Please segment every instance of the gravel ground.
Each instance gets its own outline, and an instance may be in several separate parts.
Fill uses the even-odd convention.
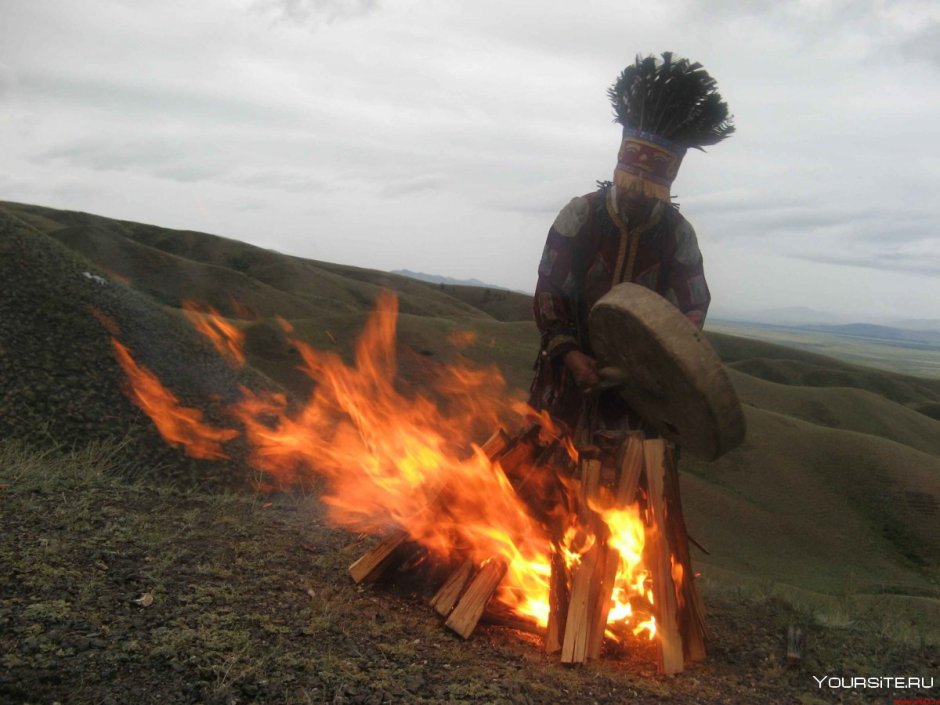
[[[423,703],[773,703],[886,702],[919,696],[915,691],[866,693],[818,688],[812,675],[938,675],[937,653],[925,645],[893,642],[860,621],[833,628],[777,599],[761,599],[728,593],[706,596],[710,640],[708,661],[676,677],[657,677],[652,647],[639,643],[623,646],[608,644],[604,659],[580,668],[565,668],[541,651],[539,636],[483,625],[467,643],[444,630],[422,592],[392,585],[356,587],[345,573],[346,567],[368,547],[370,541],[327,526],[315,497],[212,494],[120,479],[120,457],[112,447],[94,444],[73,454],[38,453],[8,442],[0,445],[0,702],[6,703]],[[808,633],[805,658],[794,666],[785,660],[787,626],[800,624]]]

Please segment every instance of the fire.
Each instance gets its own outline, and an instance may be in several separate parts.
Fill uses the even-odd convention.
[[[241,426],[250,451],[250,462],[279,485],[287,486],[314,475],[327,479],[324,497],[333,524],[358,531],[377,533],[391,526],[400,527],[437,558],[471,558],[477,565],[501,557],[509,566],[497,597],[507,606],[543,626],[547,624],[552,554],[555,544],[571,568],[600,540],[590,526],[579,526],[576,516],[557,516],[574,501],[556,502],[559,492],[570,501],[579,491],[575,479],[557,477],[549,466],[526,466],[522,474],[525,492],[519,491],[519,470],[510,475],[474,442],[508,419],[539,419],[541,435],[555,438],[572,459],[577,456],[573,445],[548,418],[511,399],[503,379],[495,368],[474,368],[464,361],[439,369],[430,382],[428,394],[405,394],[395,386],[397,299],[382,294],[356,345],[352,365],[333,352],[317,350],[297,339],[289,341],[300,352],[300,370],[313,381],[315,392],[303,406],[294,408],[283,393],[242,391],[242,399],[228,410]],[[634,627],[654,633],[653,623],[639,624],[640,618],[649,617],[652,591],[642,563],[646,526],[638,504],[625,508],[597,510],[610,546],[618,552],[619,561],[609,625],[619,625],[618,634]],[[147,412],[170,442],[191,448],[196,437],[208,443],[205,457],[224,457],[220,445],[238,434],[235,430],[209,428],[196,410],[183,408],[152,374],[136,366],[125,348],[115,341],[115,350],[132,384],[135,402]],[[211,310],[207,315],[187,303],[187,316],[227,359],[243,364],[242,334]],[[531,508],[540,502],[558,509],[541,516]]]
[[[649,572],[643,568],[642,560],[646,537],[646,526],[640,515],[639,505],[635,503],[624,509],[613,509],[602,512],[603,521],[610,530],[609,545],[618,551],[620,563],[617,573],[613,596],[613,604],[607,623],[628,622],[634,615],[634,610],[630,600],[636,597],[645,598],[649,605],[653,605],[653,594],[649,584]],[[648,630],[651,639],[655,633],[655,621],[651,618],[645,622],[640,623],[634,631],[635,635],[644,629]]]
[[[182,406],[176,396],[162,385],[157,377],[149,370],[138,365],[133,359],[128,349],[116,340],[111,340],[116,356],[129,382],[127,393],[133,402],[150,417],[165,440],[176,447],[180,447],[191,457],[207,459],[224,459],[228,457],[222,450],[222,444],[238,436],[238,431],[231,429],[216,428],[204,423],[201,410]]]
[[[284,333],[294,333],[294,325],[284,318],[280,316],[275,316],[274,318],[277,323]]]
[[[505,600],[527,613],[547,611],[541,606],[526,607],[533,595],[547,595],[550,540],[546,531],[528,513],[499,464],[493,464],[471,440],[470,429],[491,426],[507,409],[505,385],[494,370],[475,370],[459,366],[451,367],[435,381],[436,391],[449,400],[442,407],[421,396],[407,398],[394,387],[397,300],[389,296],[381,297],[357,344],[354,364],[348,367],[336,353],[318,351],[299,341],[292,341],[301,354],[303,372],[316,382],[317,392],[299,412],[289,414],[284,396],[248,393],[234,411],[253,450],[251,462],[286,485],[313,471],[327,478],[329,490],[323,497],[335,524],[375,532],[389,525],[399,525],[434,554],[442,557],[465,551],[478,564],[494,556],[503,556],[510,565],[503,591]]]
[[[675,560],[675,556],[670,555],[671,569],[671,574],[673,581],[676,586],[681,586],[683,581],[684,571],[682,564]],[[684,606],[684,595],[681,589],[677,591],[677,601],[679,604],[680,608]]]
[[[466,348],[475,344],[478,339],[478,335],[476,332],[468,330],[454,330],[448,336],[448,341],[457,348]]]
[[[244,333],[226,320],[213,307],[207,307],[209,312],[205,312],[192,301],[184,300],[182,306],[184,314],[198,331],[207,337],[222,357],[235,367],[242,367],[245,363],[245,358],[242,348],[244,341]]]

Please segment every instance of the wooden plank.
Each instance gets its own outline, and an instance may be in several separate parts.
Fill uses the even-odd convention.
[[[599,569],[600,579],[594,611],[592,617],[588,643],[587,657],[593,659],[600,658],[609,613],[612,606],[612,596],[620,561],[619,551],[606,545],[600,552]]]
[[[566,617],[561,656],[562,663],[583,663],[587,658],[592,622],[596,610],[603,567],[598,561],[606,554],[605,535],[601,530],[603,524],[590,508],[590,504],[598,495],[602,461],[597,458],[594,449],[586,448],[581,451],[580,467],[581,471],[581,481],[580,494],[581,504],[579,520],[595,531],[595,544],[581,556],[580,563],[572,572],[568,612]]]
[[[597,592],[594,585],[600,547],[595,544],[581,558],[580,563],[573,572],[571,593],[562,646],[561,662],[566,664],[583,663],[587,657],[591,620]]]
[[[362,556],[349,567],[348,572],[356,583],[373,582],[379,578],[395,561],[395,557],[400,546],[405,543],[408,538],[408,533],[400,529],[396,529],[389,534],[377,545]]]
[[[445,623],[447,627],[465,639],[470,637],[477,625],[483,613],[487,603],[496,591],[508,568],[508,562],[503,557],[493,557],[484,563],[462,596]]]
[[[356,583],[367,582],[374,582],[397,563],[399,558],[404,559],[398,549],[408,539],[408,534],[402,530],[395,530],[375,547],[362,556],[349,567],[348,571]],[[490,459],[505,451],[513,441],[502,428],[498,428],[495,433],[480,447]],[[448,501],[452,484],[446,483],[422,511],[427,512],[433,511],[440,503]]]
[[[491,460],[508,448],[511,440],[503,428],[498,428],[487,441],[483,443],[480,447],[486,456]]]
[[[471,559],[467,559],[461,565],[448,579],[437,592],[429,603],[441,616],[447,617],[456,605],[472,577],[475,570],[475,564]]]
[[[556,653],[561,650],[569,603],[568,570],[563,557],[557,549],[552,552],[549,603],[549,615],[544,646],[546,652],[550,654]]]
[[[494,462],[499,464],[507,478],[515,485],[526,478],[525,467],[533,463],[537,447],[533,439],[533,434],[529,431],[525,431],[511,441],[507,449],[500,455],[494,456]]]
[[[598,596],[592,620],[588,646],[588,658],[598,658],[601,652],[609,614],[613,603],[612,595],[620,562],[620,555],[617,550],[608,546],[602,552],[602,562],[601,581],[598,590]],[[643,433],[637,432],[629,435],[622,444],[619,456],[617,483],[613,500],[613,508],[626,508],[635,501],[639,482],[644,466]]]
[[[667,535],[666,512],[664,489],[666,469],[665,444],[662,439],[644,440],[644,456],[652,524],[649,533],[650,538],[656,632],[661,647],[658,662],[659,672],[670,675],[684,671],[683,645],[677,619],[677,599],[672,574],[671,552]]]
[[[538,625],[537,621],[533,618],[517,614],[499,603],[490,602],[480,619],[480,623],[512,629],[544,637],[545,630]]]
[[[580,461],[581,469],[581,496],[585,501],[585,506],[589,507],[591,501],[596,501],[599,495],[599,491],[602,461],[596,457],[586,457]],[[584,517],[590,519],[590,516]]]
[[[706,659],[706,637],[703,606],[691,562],[688,536],[683,515],[676,454],[674,450],[668,448],[665,457],[664,493],[667,509],[666,513],[667,529],[666,534],[671,547],[672,554],[681,572],[681,580],[677,586],[678,622],[683,642],[683,652],[686,662],[700,662]]]
[[[644,469],[644,436],[640,431],[629,435],[623,447],[623,453],[620,465],[620,476],[615,499],[617,507],[625,507],[631,505],[635,500],[639,481]]]

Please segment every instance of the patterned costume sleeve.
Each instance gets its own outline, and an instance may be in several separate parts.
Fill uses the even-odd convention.
[[[664,296],[678,308],[700,331],[703,327],[711,297],[704,275],[703,260],[694,230],[689,222],[681,217],[675,232],[675,240],[667,255],[665,283],[666,289]]]
[[[575,197],[558,215],[549,232],[538,270],[539,274],[533,305],[535,319],[543,340],[543,350],[549,357],[557,359],[569,351],[579,349],[577,334],[575,291],[575,276],[573,272],[573,259],[579,232],[589,218],[589,200],[584,197]]]

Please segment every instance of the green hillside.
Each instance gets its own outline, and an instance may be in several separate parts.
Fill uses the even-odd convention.
[[[288,256],[222,237],[0,201],[0,442],[31,452],[80,450],[94,443],[117,444],[109,471],[157,486],[170,497],[181,489],[242,489],[258,478],[244,465],[244,448],[232,442],[226,461],[193,460],[164,443],[150,421],[122,394],[123,374],[114,358],[107,326],[116,324],[120,339],[188,405],[204,410],[210,423],[226,427],[225,405],[237,396],[240,384],[255,389],[280,389],[299,399],[310,393],[310,382],[297,370],[298,352],[274,316],[288,319],[298,340],[348,356],[377,294],[384,289],[398,294],[401,311],[398,334],[399,384],[420,393],[433,369],[461,354],[479,365],[496,365],[516,395],[523,397],[530,381],[538,340],[527,297],[513,292],[427,283],[392,274]],[[831,615],[849,605],[875,605],[888,613],[880,627],[898,638],[927,639],[940,620],[940,382],[858,366],[783,346],[709,332],[745,408],[749,431],[744,445],[712,464],[683,457],[683,496],[690,532],[710,553],[692,552],[710,595],[783,595]],[[234,372],[183,316],[179,306],[187,299],[215,307],[245,334],[248,366]],[[94,489],[127,502],[130,513],[147,504],[127,496],[124,484]],[[211,494],[194,501],[194,511],[213,511]],[[322,540],[342,544],[342,531]],[[717,629],[734,631],[725,621]]]
[[[178,314],[179,303],[188,298],[220,309],[245,332],[249,367],[241,374],[258,385],[275,384],[302,396],[309,392],[309,381],[296,370],[297,353],[273,316],[290,319],[297,337],[321,349],[334,349],[347,356],[378,290],[390,289],[400,296],[399,363],[402,383],[420,388],[430,368],[460,353],[479,365],[495,364],[521,397],[529,384],[537,340],[526,297],[512,292],[425,283],[392,274],[287,256],[217,236],[108,219],[92,215],[9,203],[0,205],[5,231],[2,247],[18,256],[4,259],[5,277],[16,284],[5,300],[4,325],[17,327],[5,355],[11,367],[3,404],[20,410],[6,425],[28,435],[41,419],[49,419],[48,433],[74,443],[85,437],[122,435],[132,426],[147,436],[148,426],[117,390],[120,378],[102,326],[91,313],[92,305],[117,321],[123,338],[165,382],[201,408],[211,397],[231,398],[240,381]],[[859,367],[815,354],[753,340],[712,333],[708,337],[724,360],[752,424],[746,445],[713,465],[687,464],[699,477],[716,478],[728,467],[751,467],[762,491],[779,494],[779,500],[768,504],[765,517],[769,536],[775,532],[770,519],[795,492],[783,482],[786,475],[808,483],[836,474],[840,482],[828,489],[840,497],[872,473],[851,481],[859,457],[880,458],[893,483],[920,472],[918,481],[898,495],[926,498],[928,510],[940,496],[935,460],[940,454],[940,421],[920,411],[940,402],[940,382]],[[827,493],[808,487],[798,497],[810,517],[826,512]],[[874,558],[893,560],[906,570],[909,548],[889,543],[877,546]],[[905,523],[886,510],[873,509],[858,520],[884,524]],[[750,501],[750,482],[724,484],[723,492]],[[935,570],[939,553],[928,540],[920,569]],[[846,555],[838,546],[812,541],[826,558]],[[775,564],[797,584],[814,582],[792,571],[778,557]],[[43,406],[34,405],[46,383],[60,383]],[[82,275],[83,271],[99,272],[110,281],[102,286]],[[840,520],[858,516],[855,506],[839,507]],[[453,333],[473,333],[462,346],[454,345]],[[27,329],[44,337],[23,337]],[[910,452],[925,454],[916,464]]]

